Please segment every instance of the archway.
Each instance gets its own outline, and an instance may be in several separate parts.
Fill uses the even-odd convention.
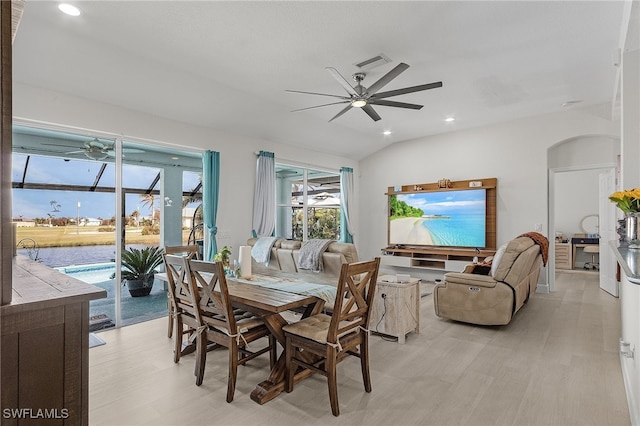
[[[583,135],[560,141],[547,150],[548,182],[548,224],[550,243],[550,257],[547,270],[548,291],[554,291],[556,268],[556,251],[554,241],[556,234],[562,234],[562,238],[570,247],[571,256],[569,271],[584,263],[584,259],[573,258],[574,252],[579,256],[585,257],[571,242],[571,237],[581,229],[580,223],[585,216],[602,213],[603,204],[603,192],[613,191],[619,166],[620,142],[618,136],[604,135]],[[608,234],[604,239],[614,239],[608,233],[615,228],[615,218],[611,218],[602,223],[603,234]],[[605,262],[605,269],[601,274],[609,274],[607,267],[611,262],[608,251],[603,251],[600,262]],[[611,182],[600,189],[600,175],[611,175]],[[612,216],[604,210],[603,214]]]

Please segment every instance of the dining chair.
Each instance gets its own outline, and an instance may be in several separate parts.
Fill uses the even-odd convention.
[[[196,297],[192,294],[192,290],[187,261],[188,257],[180,255],[171,255],[165,253],[163,256],[166,269],[168,284],[168,296],[173,310],[168,314],[175,324],[175,333],[174,362],[178,364],[183,349],[182,345],[184,336],[189,336],[189,340],[193,341],[198,325],[194,315],[195,309]]]
[[[164,253],[172,255],[182,254],[180,255],[191,257],[189,258],[201,259],[201,256],[199,246],[194,244],[195,245],[168,246],[164,246]],[[170,298],[168,298],[168,327],[167,334],[170,339],[173,334],[174,323],[173,319],[174,309]]]
[[[195,297],[195,309],[194,314],[196,321],[197,336],[196,341],[196,383],[199,387],[202,383],[205,369],[207,348],[212,343],[228,348],[228,364],[227,402],[232,402],[234,396],[238,365],[242,365],[262,354],[269,352],[271,369],[276,363],[276,341],[261,318],[240,309],[234,309],[230,300],[229,292],[222,262],[207,262],[190,259],[186,261],[189,279],[191,283],[192,293]],[[249,350],[248,344],[264,337],[268,340],[267,346],[255,351]]]
[[[365,391],[371,393],[371,383],[369,369],[368,345],[370,310],[373,300],[379,267],[380,259],[376,257],[374,260],[343,264],[337,286],[336,300],[332,315],[320,313],[282,327],[285,334],[286,384],[286,392],[292,392],[296,370],[300,367],[327,376],[331,408],[334,416],[339,416],[339,407],[337,389],[337,364],[350,355],[360,358],[361,367]],[[313,359],[310,354],[316,355]]]

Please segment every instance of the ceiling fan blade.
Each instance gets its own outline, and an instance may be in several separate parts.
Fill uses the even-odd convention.
[[[384,92],[377,93],[371,98],[378,99],[405,94],[426,90],[442,87],[442,82],[437,82],[421,85],[415,86]]]
[[[65,145],[50,143],[42,143],[39,145],[48,146],[62,147],[71,148],[78,148],[78,145]]]
[[[352,108],[353,108],[350,103],[342,110],[328,121],[330,122],[339,117],[348,111]]]
[[[321,107],[333,105],[347,103],[351,101],[346,100],[344,101],[335,102],[321,105],[320,105],[303,108],[299,109],[293,110],[290,112],[295,112],[307,110]]]
[[[65,155],[72,154],[78,154],[86,152],[85,150],[81,150],[77,151],[73,151],[64,153]]]
[[[349,99],[351,98],[343,96],[337,95],[320,93],[303,91],[291,90],[284,90],[287,92],[296,93],[307,94],[325,96],[338,98],[343,99]]]
[[[394,101],[378,99],[371,99],[371,97],[368,101],[369,104],[372,104],[385,106],[405,108],[410,109],[419,110],[424,107],[422,105],[414,104]]]
[[[371,106],[372,105],[368,104],[361,108],[361,109],[375,121],[379,121],[381,118],[375,111]]]
[[[141,149],[131,148],[122,148],[122,152],[125,153],[144,153],[145,151]],[[110,151],[114,151],[112,148],[108,150]]]
[[[349,95],[357,95],[357,93],[354,88],[336,69],[332,67],[326,67],[326,69],[334,78],[345,89]]]
[[[368,87],[367,92],[368,95],[372,95],[374,94],[383,87],[407,69],[409,68],[409,65],[405,63],[400,63],[390,71],[370,86]]]

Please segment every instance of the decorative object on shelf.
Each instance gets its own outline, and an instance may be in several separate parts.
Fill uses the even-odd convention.
[[[438,188],[450,188],[452,187],[452,183],[451,180],[444,178],[438,181]]]
[[[638,221],[640,217],[640,188],[634,188],[634,189],[615,192],[609,196],[609,200],[615,203],[619,209],[625,213],[625,218],[624,222],[625,226],[625,243],[627,243],[629,248],[634,249],[640,248],[640,231]]]
[[[423,187],[422,186],[414,185],[414,191],[422,191],[423,189]]]

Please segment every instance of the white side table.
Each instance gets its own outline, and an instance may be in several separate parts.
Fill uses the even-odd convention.
[[[372,332],[397,337],[400,344],[404,344],[406,334],[410,332],[419,333],[420,287],[418,278],[410,278],[409,282],[404,283],[394,282],[396,276],[384,275],[379,277],[376,286],[376,292],[373,303],[369,328]]]

